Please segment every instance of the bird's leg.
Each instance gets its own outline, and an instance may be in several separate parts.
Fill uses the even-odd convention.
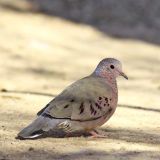
[[[82,134],[78,132],[67,132],[65,136],[66,138],[73,137],[80,137]]]
[[[71,137],[71,133],[69,132],[67,133],[66,133],[65,137],[67,138]]]
[[[89,132],[91,134],[90,138],[105,138],[108,137],[102,134],[99,134],[97,130],[93,130]]]

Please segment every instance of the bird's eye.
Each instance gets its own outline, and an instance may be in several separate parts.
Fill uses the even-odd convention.
[[[110,68],[113,69],[115,68],[114,65],[110,65]]]

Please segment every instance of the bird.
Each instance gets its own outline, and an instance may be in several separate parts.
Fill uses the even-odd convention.
[[[128,79],[127,75],[122,71],[122,66],[121,62],[117,59],[113,58],[105,58],[101,60],[95,69],[90,75],[78,80],[67,87],[59,94],[52,100],[42,109],[37,113],[37,116],[34,121],[17,134],[17,139],[33,139],[42,136],[43,134],[52,130],[61,129],[66,133],[71,133],[79,131],[83,131],[90,134],[93,138],[102,137],[104,136],[100,134],[95,130],[101,126],[108,121],[115,111],[117,106],[118,100],[118,90],[116,78],[119,76],[123,76],[126,79]]]

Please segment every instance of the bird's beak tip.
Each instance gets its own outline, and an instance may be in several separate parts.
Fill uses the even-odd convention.
[[[124,78],[128,80],[128,77],[125,73],[121,72],[120,75],[124,77]]]

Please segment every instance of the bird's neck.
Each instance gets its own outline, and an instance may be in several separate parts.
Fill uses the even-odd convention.
[[[103,78],[104,78],[107,83],[109,83],[113,90],[114,91],[117,93],[118,93],[117,84],[116,77],[113,76],[113,74],[108,72],[107,75],[105,71],[105,73],[101,72],[93,72],[93,75],[96,76]]]
[[[109,77],[105,77],[106,81],[109,83],[112,88],[114,92],[118,93],[117,82],[115,77],[113,77],[107,76]]]

